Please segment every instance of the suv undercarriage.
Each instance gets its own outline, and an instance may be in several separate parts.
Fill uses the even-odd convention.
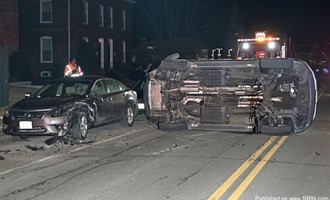
[[[147,82],[144,94],[147,117],[150,123],[157,125],[161,129],[179,129],[183,128],[257,133],[270,134],[286,134],[302,132],[307,129],[315,117],[317,97],[316,82],[313,72],[305,62],[292,59],[260,59],[238,60],[190,60],[178,59],[179,55],[175,54],[163,60],[158,68],[150,72],[147,77]]]

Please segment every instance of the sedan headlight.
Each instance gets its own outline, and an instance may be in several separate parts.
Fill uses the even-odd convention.
[[[65,106],[58,108],[52,111],[51,114],[52,117],[59,117],[68,115],[68,111],[70,108],[66,106]]]
[[[10,114],[10,110],[7,110],[6,108],[4,116],[8,118],[9,118]]]
[[[11,108],[10,107],[6,107],[4,111],[4,117],[9,118],[10,116]]]

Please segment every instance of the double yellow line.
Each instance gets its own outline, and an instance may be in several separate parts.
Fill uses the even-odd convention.
[[[221,198],[222,196],[228,189],[249,167],[277,138],[277,136],[272,136],[254,153],[227,179],[208,199],[209,200],[217,200]],[[279,148],[284,142],[287,138],[289,136],[284,136],[280,138],[280,139],[262,159],[243,181],[230,196],[229,199],[232,200],[238,199],[250,184],[257,175],[272,156]]]

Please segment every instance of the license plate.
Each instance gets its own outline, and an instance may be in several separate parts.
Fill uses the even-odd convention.
[[[32,129],[32,122],[30,121],[20,121],[19,124],[19,129]]]
[[[140,110],[144,110],[145,108],[145,107],[144,103],[138,103],[138,109]]]

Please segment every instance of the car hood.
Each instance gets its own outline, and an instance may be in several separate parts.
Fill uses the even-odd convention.
[[[14,104],[12,108],[15,109],[40,109],[50,109],[55,108],[59,106],[67,104],[71,102],[75,102],[84,99],[81,97],[68,97],[62,98],[64,97],[58,98],[60,97],[41,98],[37,98],[33,97],[34,98],[29,98],[23,99]]]

